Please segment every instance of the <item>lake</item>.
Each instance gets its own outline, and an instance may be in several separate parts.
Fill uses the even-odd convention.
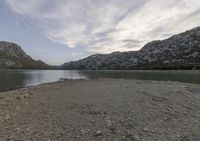
[[[165,81],[173,81],[186,82],[191,83],[200,84],[200,72],[199,70],[195,71],[89,71],[67,70],[12,70],[6,71],[0,71],[0,91],[6,91],[12,89],[23,87],[33,86],[46,83],[58,81],[62,78],[67,79],[88,79],[105,78],[126,79],[148,80]]]

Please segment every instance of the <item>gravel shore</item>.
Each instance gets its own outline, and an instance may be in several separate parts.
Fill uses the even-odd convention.
[[[99,79],[97,80],[72,80],[41,85],[34,87],[24,88],[8,92],[0,93],[0,141],[200,141],[200,85],[175,82],[164,82],[114,79]]]

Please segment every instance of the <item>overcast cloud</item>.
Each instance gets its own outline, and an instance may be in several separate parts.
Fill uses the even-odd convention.
[[[48,61],[48,55],[45,59],[48,63],[55,64],[65,63],[61,61],[68,61],[81,58],[94,53],[108,53],[116,51],[121,51],[138,50],[146,43],[153,40],[162,39],[166,38],[174,34],[196,27],[200,25],[200,0],[166,0],[168,1],[160,0],[5,0],[5,2],[0,5],[9,10],[14,17],[17,24],[22,25],[30,29],[39,34],[54,44],[53,46],[59,50],[60,46],[65,47],[68,54],[64,55],[57,61],[52,62]],[[44,51],[48,49],[44,49]]]

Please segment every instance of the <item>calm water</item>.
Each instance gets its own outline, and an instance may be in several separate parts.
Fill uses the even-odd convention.
[[[60,80],[60,78],[73,79],[87,79],[106,78],[117,78],[130,79],[147,80],[168,81],[176,81],[192,83],[200,84],[200,71],[78,71],[72,70],[74,71],[64,70],[19,70],[15,71],[11,70],[13,71],[0,71],[0,91],[3,91],[12,89],[20,87],[24,87],[37,85],[50,82],[54,82]]]

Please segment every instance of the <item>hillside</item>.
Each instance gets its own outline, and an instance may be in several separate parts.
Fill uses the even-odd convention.
[[[109,54],[99,54],[93,55],[83,59],[66,63],[61,66],[62,69],[78,69],[93,70],[126,69],[200,69],[200,27],[198,27],[193,29],[177,35],[175,35],[167,39],[163,40],[154,41],[146,44],[143,48],[138,51],[122,52],[117,52]]]
[[[34,60],[28,55],[24,52],[20,46],[14,43],[7,42],[3,41],[0,41],[0,69],[48,69],[52,67],[50,66],[39,60],[39,61]]]

